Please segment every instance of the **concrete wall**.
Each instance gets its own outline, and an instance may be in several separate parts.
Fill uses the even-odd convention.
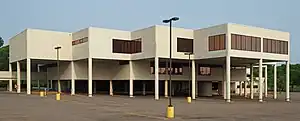
[[[131,33],[127,31],[115,30],[110,29],[96,28],[90,27],[89,30],[89,49],[90,57],[100,59],[111,59],[126,60],[130,60],[130,54],[113,53],[113,48],[112,50],[113,44],[113,39],[118,39],[131,40]]]
[[[210,81],[200,81],[202,82],[198,82],[198,96],[212,96],[212,82]]]
[[[223,25],[219,25],[207,28],[196,30],[194,32],[194,43],[195,59],[199,59],[212,58],[222,57],[226,56],[226,50],[210,51],[209,50],[209,44],[208,37],[210,36],[222,34],[226,34],[227,32],[227,25],[225,24],[221,24]]]
[[[46,80],[47,75],[46,74],[48,73],[44,72],[31,72],[31,80]],[[20,74],[21,78],[21,80],[26,80],[27,79],[27,75],[26,72],[21,72],[21,76]],[[13,72],[12,75],[15,80],[17,77],[17,72]]]
[[[156,34],[155,32],[156,40],[156,56],[158,57],[165,58],[169,58],[170,42],[169,43],[170,39],[169,32],[170,31],[168,26],[155,26],[156,28]],[[172,58],[179,59],[188,59],[188,57],[186,54],[185,56],[183,52],[177,52],[177,37],[192,39],[194,38],[194,35],[193,30],[189,29],[177,28],[173,27],[172,30]],[[193,58],[193,56],[190,57]]]
[[[57,46],[63,47],[60,50],[60,60],[72,60],[72,55],[71,40],[72,36],[71,33],[61,32],[52,31],[42,30],[32,29],[28,29],[27,32],[27,50],[28,58],[35,59],[36,59],[57,60],[57,53],[55,49],[53,49]]]
[[[21,60],[26,59],[27,55],[27,29],[25,30],[13,37],[9,40],[9,56],[10,54],[9,61],[10,63]]]
[[[90,38],[87,39],[89,39],[88,42],[83,43],[75,45],[72,46],[72,43],[70,43],[72,47],[72,54],[73,60],[76,60],[85,59],[89,57],[89,46]],[[79,31],[72,34],[72,41],[81,39],[87,37],[89,37],[89,29],[87,28],[88,29],[84,29]]]
[[[155,54],[156,50],[156,26],[152,26],[152,27],[147,28],[131,32],[131,39],[136,39],[141,38],[142,44],[142,52],[140,53],[132,54],[131,57],[132,60],[142,59],[147,58],[151,58],[155,57],[156,53]]]

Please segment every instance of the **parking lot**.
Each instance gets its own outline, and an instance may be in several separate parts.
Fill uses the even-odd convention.
[[[126,120],[133,121],[170,120],[165,118],[166,107],[168,102],[167,98],[161,97],[161,99],[157,101],[154,100],[152,96],[138,96],[130,99],[128,96],[119,96],[97,95],[91,98],[83,95],[70,96],[68,95],[62,95],[61,100],[56,102],[55,95],[49,95],[46,97],[40,97],[37,95],[18,94],[6,92],[0,92],[0,121],[109,121]],[[257,120],[281,121],[285,120],[292,121],[300,121],[300,93],[291,93],[292,102],[284,102],[284,95],[279,95],[279,100],[268,99],[264,103],[260,103],[256,100],[243,99],[235,97],[231,103],[225,103],[222,99],[216,98],[199,98],[188,105],[183,97],[177,97],[172,100],[175,107],[175,120],[195,120],[212,121],[216,120],[225,121],[229,120],[246,121],[259,121]]]

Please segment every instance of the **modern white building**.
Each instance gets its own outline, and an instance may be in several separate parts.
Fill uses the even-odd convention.
[[[247,79],[246,67],[251,68],[255,65],[258,65],[259,71],[259,83],[258,87],[263,87],[263,63],[268,62],[283,62],[290,63],[290,48],[289,43],[290,37],[289,33],[249,26],[234,24],[229,23],[196,30],[179,28],[172,28],[172,69],[166,69],[169,56],[169,27],[157,25],[134,31],[125,31],[91,27],[72,33],[33,29],[27,29],[13,37],[9,40],[10,50],[10,74],[14,77],[10,82],[9,90],[12,91],[14,80],[16,80],[17,88],[17,92],[20,93],[21,88],[27,90],[27,94],[31,94],[31,88],[39,82],[48,87],[52,87],[57,91],[58,79],[60,79],[61,91],[69,91],[73,95],[77,93],[85,93],[91,97],[95,94],[104,92],[111,95],[119,93],[127,94],[131,97],[137,95],[154,95],[154,99],[158,99],[162,96],[168,96],[168,76],[166,72],[172,72],[172,87],[173,95],[188,94],[189,86],[189,81],[191,84],[191,96],[194,100],[197,96],[211,96],[215,90],[229,102],[231,98],[230,94],[235,92],[235,82],[246,81]],[[62,47],[59,50],[60,73],[57,75],[57,51],[54,47]],[[286,100],[289,101],[289,74],[286,74],[286,82],[287,87]],[[263,88],[259,88],[259,101],[263,101]],[[186,52],[192,52],[191,59],[191,71],[189,71],[189,58]],[[251,97],[253,100],[253,83],[250,83],[251,89]],[[285,72],[289,73],[289,67],[288,65]],[[38,80],[48,80],[46,81],[36,81]]]

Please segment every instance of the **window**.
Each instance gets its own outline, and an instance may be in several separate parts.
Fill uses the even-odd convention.
[[[193,54],[193,39],[181,38],[177,38],[177,52],[192,52]]]
[[[209,51],[224,50],[226,45],[226,35],[224,34],[222,34],[220,35],[209,36],[208,38],[209,44],[208,43],[209,49]]]
[[[113,39],[113,53],[121,53],[130,54],[137,53],[141,52],[141,39],[129,40]]]
[[[86,37],[76,40],[72,41],[72,46],[76,45],[87,42],[88,41],[88,37]]]
[[[231,49],[240,50],[249,51],[260,52],[260,39],[259,37],[247,36],[243,35],[231,34]]]
[[[284,54],[288,54],[288,46],[287,48],[288,42],[286,41],[272,39],[265,38],[263,39],[264,43],[263,41],[264,46],[263,44],[264,50],[263,48],[264,52],[269,53]]]
[[[204,76],[210,76],[211,74],[211,68],[209,67],[203,66],[199,66],[199,72],[198,70],[199,74],[199,75]]]

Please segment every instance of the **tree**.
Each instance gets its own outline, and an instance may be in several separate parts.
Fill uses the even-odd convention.
[[[4,44],[4,39],[3,41],[2,37],[0,37],[0,46],[1,48]]]
[[[9,69],[9,46],[7,45],[8,46],[4,46],[0,48],[0,71],[8,71]]]

